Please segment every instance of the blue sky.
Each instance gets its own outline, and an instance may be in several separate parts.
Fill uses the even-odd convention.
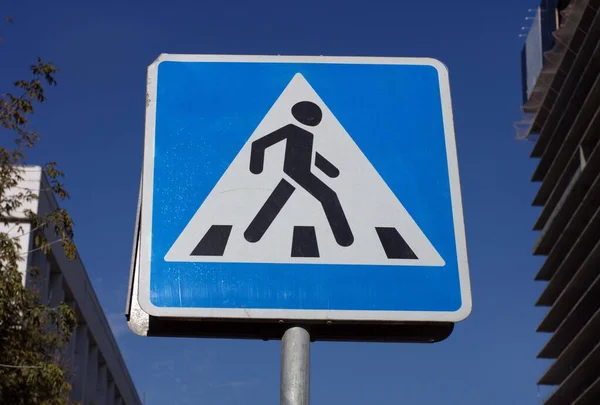
[[[248,405],[278,402],[279,342],[141,338],[128,331],[123,316],[142,153],[146,67],[161,53],[306,54],[381,56],[424,56],[438,58],[448,66],[450,72],[473,292],[473,311],[448,340],[434,345],[322,343],[312,345],[312,403],[379,404],[453,404],[470,405],[531,404],[536,402],[536,381],[548,364],[534,358],[547,337],[533,332],[544,312],[532,305],[544,285],[532,281],[541,260],[530,255],[536,235],[530,230],[538,212],[530,204],[537,186],[529,182],[536,161],[528,157],[532,144],[516,140],[512,124],[521,118],[519,53],[524,40],[518,36],[533,1],[403,1],[307,0],[301,3],[267,0],[259,2],[236,1],[73,1],[48,2],[21,0],[2,5],[2,14],[14,16],[16,24],[1,27],[5,42],[0,48],[0,84],[3,91],[27,73],[26,69],[38,55],[54,62],[61,70],[57,87],[48,94],[49,102],[39,108],[34,124],[43,137],[30,163],[57,160],[66,172],[71,199],[67,204],[75,220],[78,247],[140,394],[145,393],[148,405],[175,404]]]

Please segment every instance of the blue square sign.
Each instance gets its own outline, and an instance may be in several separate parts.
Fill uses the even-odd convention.
[[[139,284],[138,297],[141,308],[152,316],[212,319],[402,322],[456,322],[465,318],[472,309],[457,157],[447,69],[438,60],[424,58],[301,57],[288,56],[163,55],[149,67],[142,200],[140,218]]]

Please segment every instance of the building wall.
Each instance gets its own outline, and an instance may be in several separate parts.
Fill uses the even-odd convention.
[[[63,302],[68,303],[76,312],[79,324],[67,348],[66,356],[71,368],[72,376],[72,399],[87,405],[92,403],[96,405],[141,405],[141,402],[102,309],[80,258],[69,260],[65,257],[59,242],[52,244],[51,251],[47,254],[33,247],[31,228],[23,214],[24,209],[30,209],[43,216],[57,207],[57,203],[52,193],[48,190],[49,184],[40,167],[26,167],[24,171],[24,180],[15,192],[19,191],[22,187],[27,187],[39,195],[39,199],[27,203],[20,211],[15,213],[14,222],[9,228],[12,235],[19,235],[22,248],[29,252],[20,266],[26,286],[39,288],[42,300],[53,305]],[[41,276],[35,281],[27,275],[26,269],[37,265]],[[50,230],[46,235],[49,241],[56,241],[55,235]]]
[[[526,39],[521,52],[522,92],[523,103],[526,104],[535,88],[544,64],[545,58],[544,54],[552,49],[555,45],[555,39],[553,35],[561,23],[561,12],[566,6],[568,2],[563,0],[542,0],[538,6],[533,10],[533,14],[529,16],[531,23],[526,36]]]
[[[536,137],[531,156],[539,160],[531,178],[540,184],[532,205],[541,207],[539,216],[534,225],[538,236],[533,248],[533,254],[546,257],[534,279],[546,285],[535,305],[548,308],[536,331],[548,334],[548,340],[538,354],[538,358],[553,359],[552,363],[539,379],[538,384],[554,387],[553,392],[543,401],[544,405],[594,405],[600,403],[600,63],[600,0],[561,0],[545,11],[556,15],[556,27],[552,34],[556,41],[542,56],[543,64],[531,95],[525,102],[524,111],[533,115],[528,131]]]

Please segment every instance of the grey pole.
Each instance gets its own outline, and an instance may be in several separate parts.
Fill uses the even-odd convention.
[[[287,330],[282,337],[281,356],[280,403],[280,405],[309,405],[310,399],[310,336],[308,330],[302,327],[295,326]]]

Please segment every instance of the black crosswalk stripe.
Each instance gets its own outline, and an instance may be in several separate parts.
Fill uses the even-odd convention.
[[[319,257],[319,252],[315,229],[313,226],[295,226],[293,232],[293,236],[291,254],[292,257]]]
[[[232,225],[212,225],[198,244],[191,254],[193,256],[223,256],[230,234],[232,229]]]
[[[377,227],[375,228],[383,248],[389,260],[390,259],[418,259],[418,258],[410,247],[402,237],[396,228],[390,227]]]

